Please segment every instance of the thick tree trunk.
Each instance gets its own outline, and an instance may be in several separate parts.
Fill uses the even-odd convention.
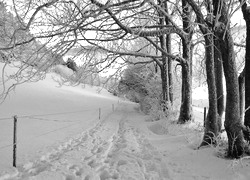
[[[162,101],[163,111],[166,111],[167,107],[168,109],[170,91],[169,80],[169,76],[168,69],[169,71],[168,65],[169,57],[168,59],[164,53],[162,53],[162,63],[160,67],[161,72],[162,88]],[[168,52],[167,45],[168,42],[167,35],[162,35],[159,37],[161,48],[163,49]],[[160,18],[159,21],[159,25],[163,26],[167,23],[166,22],[164,15],[161,13],[159,13]],[[158,0],[159,5],[164,9],[167,10],[167,3],[162,1]]]
[[[160,68],[161,72],[162,90],[162,101],[163,111],[166,111],[169,100],[169,88],[168,84],[169,86],[168,79],[168,74],[166,65],[167,63],[166,64],[166,60],[165,58],[165,62],[163,58],[163,64]]]
[[[238,81],[236,65],[235,61],[234,46],[233,41],[230,30],[228,26],[230,19],[228,19],[227,6],[224,0],[221,1],[213,0],[214,9],[216,12],[220,12],[218,16],[219,18],[215,25],[215,32],[219,42],[219,47],[221,54],[223,65],[224,73],[226,81],[226,93],[227,91],[226,101],[225,120],[224,124],[228,139],[228,156],[234,158],[239,158],[243,154],[244,150],[244,146],[242,128],[241,119],[240,121],[239,94]]]
[[[183,27],[184,31],[190,35],[188,39],[182,39],[183,53],[183,57],[186,61],[186,63],[181,64],[182,66],[182,97],[180,110],[180,114],[178,119],[178,123],[184,123],[188,121],[192,120],[192,94],[191,79],[192,81],[191,72],[190,60],[191,56],[191,35],[192,37],[191,28],[191,23],[190,19],[191,15],[191,8],[186,1],[187,0],[182,0],[182,9],[184,16],[182,17],[183,23]]]
[[[243,153],[244,152],[244,148],[242,128],[241,119],[240,121],[239,94],[238,82],[237,71],[235,61],[234,49],[233,40],[229,30],[225,30],[221,33],[226,32],[224,40],[222,34],[219,34],[220,38],[220,48],[222,55],[224,71],[226,82],[226,88],[227,92],[226,101],[225,122],[224,123],[225,129],[227,133],[228,139],[228,156],[231,157],[236,158],[240,157]]]
[[[244,17],[246,24],[246,43],[245,66],[245,108],[244,125],[247,127],[248,131],[245,131],[244,129],[244,137],[249,143],[250,139],[250,135],[249,131],[250,125],[250,8],[245,1],[242,6],[243,17]]]
[[[250,127],[250,16],[250,11],[248,14],[249,19],[246,24],[247,24],[247,30],[246,43],[246,47],[245,64],[245,110],[246,108],[245,116],[244,125],[248,127]]]
[[[217,101],[216,86],[215,81],[214,62],[214,52],[213,39],[213,35],[207,33],[204,35],[205,41],[205,52],[207,80],[208,87],[209,107],[208,113],[205,124],[205,131],[203,139],[201,146],[212,144],[216,144],[215,136],[216,138],[218,134],[217,111]]]
[[[191,89],[190,68],[188,63],[182,65],[182,100],[180,110],[180,114],[177,122],[182,124],[186,122],[191,120],[192,118],[192,114],[191,97]]]
[[[224,101],[224,97],[223,78],[223,67],[221,53],[219,49],[220,49],[219,40],[217,37],[214,37],[214,55],[215,69],[215,73],[217,93],[217,108],[218,116],[219,116],[217,121],[218,123],[218,129],[219,133],[221,131],[222,121],[222,116],[225,109]],[[217,18],[214,19],[217,19],[220,6],[219,5],[220,2],[216,0],[213,0],[213,7],[214,5],[213,12],[213,16]]]
[[[168,68],[168,59],[163,53],[162,56],[162,63],[160,67],[161,74],[162,88],[162,101],[163,111],[166,111],[169,101],[169,85]],[[165,35],[164,35],[160,37],[161,47],[161,48],[166,50],[166,40]]]
[[[219,47],[217,38],[216,40],[215,38],[214,42],[215,46],[214,47],[214,52],[215,76],[216,86],[217,100],[217,104],[218,120],[217,118],[218,129],[219,133],[221,131],[222,121],[222,116],[225,108],[224,101],[224,96],[223,79],[223,67],[222,63],[221,54],[219,51],[218,47]]]

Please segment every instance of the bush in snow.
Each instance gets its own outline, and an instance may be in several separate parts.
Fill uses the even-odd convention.
[[[153,68],[149,65],[148,66],[142,65],[131,65],[126,69],[119,83],[118,88],[119,94],[123,95],[125,94],[128,99],[135,102],[139,103],[141,111],[147,114],[151,114],[151,111],[158,111],[160,112],[162,108],[160,104],[161,104],[161,99],[160,101],[161,93],[161,84],[160,77],[155,73]],[[156,113],[159,114],[161,113]],[[155,118],[158,119],[160,118]]]
[[[164,106],[167,106],[166,111],[163,112],[162,101],[161,102],[162,95],[162,91],[160,74],[155,71],[155,66],[148,64],[150,65],[129,65],[125,71],[119,83],[118,88],[119,95],[124,95],[130,100],[139,103],[140,110],[146,114],[150,115],[151,121],[159,120],[167,117],[168,119],[171,118],[176,119],[177,114],[178,112],[170,104]],[[175,96],[176,99],[176,93]],[[176,91],[176,87],[175,88]]]

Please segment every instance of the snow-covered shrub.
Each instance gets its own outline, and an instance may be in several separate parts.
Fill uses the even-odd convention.
[[[76,69],[78,70],[76,71],[72,70],[72,68],[69,68],[65,65],[64,65],[60,64],[62,65],[57,65],[53,67],[51,71],[59,75],[61,79],[60,82],[63,84],[75,85],[80,83],[92,85],[90,86],[100,86],[100,79],[98,74],[96,73],[90,73],[85,69],[80,67]]]
[[[163,109],[162,94],[162,81],[160,73],[155,71],[155,67],[151,64],[138,64],[136,65],[129,65],[125,71],[119,83],[118,88],[119,95],[122,96],[126,95],[129,100],[139,103],[140,109],[141,111],[150,116],[150,121],[155,121],[166,118],[171,120],[176,119],[178,112],[177,110],[179,105],[178,103],[173,103],[175,105],[165,104]],[[181,88],[179,84],[175,82],[174,87],[174,100],[178,99],[180,92]],[[176,81],[176,77],[174,77],[174,81]],[[165,109],[165,111],[162,110]]]
[[[152,97],[150,101],[148,101],[150,106],[149,111],[148,109],[149,113],[147,114],[151,115],[148,117],[150,117],[150,121],[157,121],[165,118],[166,116],[166,110],[164,113],[162,106],[160,106],[158,99],[154,99]]]
[[[140,66],[128,66],[128,67],[125,71],[122,78],[121,79],[118,86],[118,90],[120,94],[126,94],[126,97],[130,100],[136,102],[140,102],[144,97],[148,95],[148,92],[145,86],[147,79],[144,74],[143,72],[144,68]]]
[[[70,69],[65,66],[61,65],[57,65],[51,70],[54,72],[57,74],[58,74],[63,77],[66,78],[68,78],[74,74],[74,72]]]
[[[162,108],[160,104],[161,104],[161,82],[159,77],[157,73],[155,73],[151,66],[139,65],[131,65],[126,69],[122,78],[120,81],[118,88],[120,94],[126,94],[126,97],[130,100],[139,103],[140,107],[140,110],[146,114],[150,114],[152,110],[153,112],[154,110],[155,114],[160,114],[160,112]]]

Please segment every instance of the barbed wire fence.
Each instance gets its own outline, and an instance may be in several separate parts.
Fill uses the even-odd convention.
[[[14,129],[13,136],[13,141],[8,144],[0,146],[0,151],[9,148],[13,147],[13,166],[16,167],[16,152],[17,146],[26,145],[27,145],[27,142],[34,142],[31,140],[34,140],[40,137],[45,136],[51,133],[59,132],[63,130],[82,123],[85,121],[83,120],[68,120],[57,118],[48,118],[48,116],[66,115],[73,114],[77,114],[87,112],[93,112],[93,119],[91,120],[100,120],[104,119],[114,112],[120,102],[118,99],[117,105],[116,108],[114,103],[112,103],[110,107],[102,107],[93,109],[93,108],[75,111],[60,112],[43,114],[24,115],[22,116],[14,115],[11,117],[0,117],[0,123],[3,122],[9,121],[13,123],[13,119],[14,121],[14,126],[13,124]],[[23,141],[18,140],[18,135],[17,137],[16,129],[18,129],[18,125],[17,125],[20,121],[24,121],[25,119],[29,119],[38,121],[42,121],[59,123],[63,123],[67,124],[67,125],[51,130],[46,131],[32,137],[28,137]],[[105,112],[102,110],[111,110],[107,112],[109,113],[104,114],[103,112]]]

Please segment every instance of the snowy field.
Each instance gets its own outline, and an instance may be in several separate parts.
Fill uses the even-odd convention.
[[[17,123],[17,165],[23,164],[28,160],[32,160],[37,158],[44,153],[51,150],[62,142],[67,140],[95,125],[99,122],[99,109],[101,109],[101,118],[103,118],[113,111],[113,106],[116,107],[119,99],[111,95],[104,89],[99,93],[100,88],[81,85],[76,87],[64,86],[60,87],[53,79],[58,78],[57,74],[48,74],[45,80],[34,83],[29,83],[18,86],[15,91],[11,93],[4,103],[0,107],[0,170],[8,169],[12,164],[12,152],[13,132],[13,116],[16,115],[18,120]]]
[[[201,180],[205,179],[218,180],[222,179],[229,180],[250,180],[250,160],[246,158],[238,160],[228,160],[223,158],[224,148],[223,141],[219,146],[200,149],[196,149],[202,138],[202,108],[194,108],[196,117],[195,121],[186,125],[178,125],[172,122],[176,119],[172,119],[168,122],[164,121],[151,122],[148,117],[138,111],[138,105],[113,96],[103,89],[99,94],[97,87],[82,86],[72,87],[67,86],[57,87],[59,85],[53,80],[54,74],[48,74],[44,80],[34,83],[23,84],[16,89],[15,93],[12,93],[0,107],[0,180],[10,179],[37,180],[109,180],[113,179],[128,180]],[[18,120],[17,127],[17,168],[11,167],[12,163],[13,115],[17,115]],[[101,108],[101,118],[99,121],[99,108]],[[200,128],[200,132],[193,128]]]

